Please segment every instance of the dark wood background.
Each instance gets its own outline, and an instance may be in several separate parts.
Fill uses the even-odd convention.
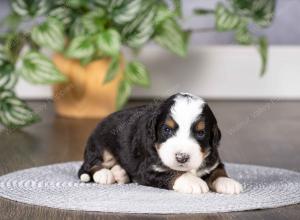
[[[210,105],[215,113],[221,128],[223,137],[220,149],[222,159],[229,162],[254,164],[285,168],[300,172],[300,102],[269,100],[271,101],[210,101]],[[55,115],[52,103],[48,101],[36,101],[30,103],[42,117],[42,121],[21,131],[0,129],[0,176],[16,170],[60,162],[81,160],[86,139],[99,120],[77,120],[59,117]],[[153,215],[117,214],[93,212],[66,211],[49,208],[28,205],[0,198],[0,219],[95,219],[252,219],[300,219],[300,205],[294,205],[273,209],[229,213],[186,215]],[[136,105],[142,102],[133,102],[129,105]]]

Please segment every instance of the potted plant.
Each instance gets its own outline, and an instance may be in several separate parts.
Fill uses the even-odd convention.
[[[113,111],[122,107],[126,102],[129,96],[133,85],[148,87],[150,83],[148,73],[144,65],[136,59],[128,60],[121,54],[121,47],[128,47],[136,53],[151,40],[183,58],[187,54],[188,39],[193,30],[184,30],[181,24],[182,14],[180,0],[167,1],[149,0],[57,0],[53,1],[39,0],[12,0],[11,5],[11,13],[1,22],[5,32],[0,37],[0,122],[7,127],[21,127],[37,121],[39,117],[23,102],[12,91],[19,77],[34,84],[54,84],[54,100],[57,112],[61,115],[75,117],[102,117]],[[261,73],[264,73],[267,59],[267,41],[265,37],[257,37],[249,30],[249,24],[254,23],[263,28],[267,27],[272,21],[275,5],[275,0],[229,0],[225,3],[218,3],[214,9],[195,9],[195,15],[214,15],[216,31],[234,31],[236,41],[241,44],[248,45],[254,44],[258,45],[262,63]]]

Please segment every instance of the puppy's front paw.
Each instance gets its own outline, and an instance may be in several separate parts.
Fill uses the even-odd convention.
[[[190,173],[185,173],[176,179],[175,183],[174,181],[173,189],[178,192],[185,193],[197,194],[204,193],[208,192],[209,190],[208,186],[205,181],[198,177],[197,177]]]
[[[111,184],[115,183],[115,179],[112,173],[109,169],[104,168],[94,173],[93,178],[96,183],[103,184]]]
[[[116,165],[111,168],[111,171],[115,179],[118,184],[124,184],[129,182],[129,178],[125,170],[119,165]]]
[[[238,182],[230,178],[226,177],[218,177],[212,184],[212,188],[215,192],[219,193],[228,194],[239,194],[241,191],[242,193],[242,185]]]

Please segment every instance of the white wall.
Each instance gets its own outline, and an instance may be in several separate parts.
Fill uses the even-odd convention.
[[[180,91],[186,91],[200,95],[205,98],[218,99],[222,98],[233,99],[300,99],[300,46],[271,46],[269,53],[269,60],[268,71],[264,77],[259,77],[260,59],[255,47],[223,46],[197,46],[190,49],[189,55],[186,59],[179,58],[157,47],[148,47],[141,53],[140,58],[146,65],[151,73],[152,86],[148,89],[135,88],[132,97],[136,98],[153,97],[166,97],[173,93]],[[24,82],[20,82],[17,86],[17,93],[24,98],[47,98],[51,97],[51,90],[49,87],[39,86],[34,87]]]

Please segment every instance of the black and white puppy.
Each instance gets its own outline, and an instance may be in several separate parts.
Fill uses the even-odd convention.
[[[218,153],[218,147],[221,137],[215,116],[208,105],[202,98],[186,93],[179,93],[170,97],[161,103],[136,107],[113,113],[102,121],[93,132],[88,140],[84,155],[84,162],[77,174],[83,183],[93,181],[100,184],[127,183],[132,181],[144,185],[173,190],[184,193],[204,193],[210,190],[220,193],[237,194],[243,190],[240,183],[228,177]]]

